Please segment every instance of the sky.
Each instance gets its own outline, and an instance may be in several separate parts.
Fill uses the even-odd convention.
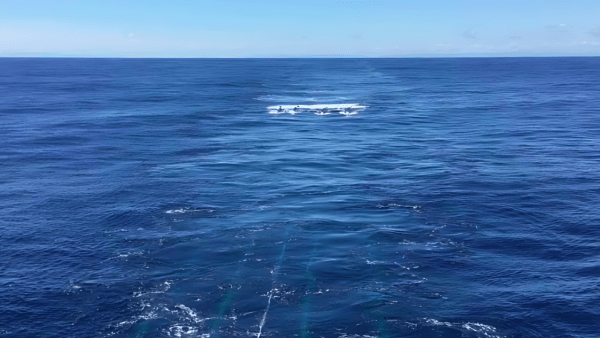
[[[520,56],[600,55],[600,1],[576,0],[460,0],[380,0],[367,1],[311,0],[144,0],[0,0],[0,57],[70,56],[79,57],[359,57]]]

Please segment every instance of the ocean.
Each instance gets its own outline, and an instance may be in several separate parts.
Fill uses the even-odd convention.
[[[130,59],[0,58],[0,337],[333,337],[337,338],[412,337],[600,337],[600,57],[567,57],[557,58],[326,59]],[[368,107],[354,115],[301,113],[269,114],[267,106],[360,103]]]

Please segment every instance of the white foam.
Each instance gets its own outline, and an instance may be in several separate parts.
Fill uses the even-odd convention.
[[[462,325],[462,327],[468,330],[473,331],[478,333],[482,333],[487,337],[501,337],[497,335],[496,334],[496,330],[493,326],[477,323],[467,323]]]
[[[193,327],[182,325],[174,325],[169,328],[169,335],[170,337],[172,333],[175,337],[183,337],[183,335],[194,335],[194,336],[198,333],[198,329]],[[203,335],[200,337],[210,337],[210,335],[206,336],[207,335]]]
[[[271,300],[273,296],[273,291],[275,290],[270,290],[268,294],[269,295],[268,302],[267,306],[260,323],[259,326],[259,331],[257,335],[257,338],[261,338],[259,337],[261,336],[263,327],[266,321],[267,314],[269,310],[271,302]]]
[[[182,209],[172,209],[174,210],[169,210],[165,212],[169,214],[174,213],[184,213],[188,210]]]
[[[366,263],[369,265],[384,264],[386,263],[383,261],[370,261],[367,259],[366,258]]]
[[[357,110],[367,108],[359,103],[340,103],[336,104],[332,103],[330,104],[324,104],[302,105],[282,105],[270,106],[266,108],[269,110],[277,110],[280,108],[284,110],[291,110],[297,108],[303,110],[321,110],[325,109],[338,110],[348,109]]]
[[[396,207],[409,208],[419,212],[422,207],[419,205],[407,205],[392,203],[388,203],[390,204],[380,204],[376,206],[379,208],[385,208]]]
[[[212,318],[208,318],[200,319],[198,315],[195,311],[188,307],[182,304],[178,304],[180,305],[176,305],[175,307],[185,311],[190,318],[196,323],[200,323],[209,319],[213,319]]]
[[[138,251],[136,252],[131,252],[123,254],[118,254],[120,255],[109,258],[110,259],[127,258],[133,256],[141,256],[143,255],[143,251]]]
[[[172,284],[168,281],[166,281],[161,285],[163,288],[162,290],[158,290],[150,291],[145,293],[140,291],[136,292],[133,293],[133,297],[136,298],[149,294],[159,294],[164,293],[169,290]]]
[[[438,326],[446,326],[450,327],[454,325],[453,324],[448,322],[441,322],[437,320],[433,319],[427,319],[426,322],[430,324],[432,324]]]
[[[171,214],[178,214],[176,213],[182,214],[194,212],[203,211],[210,213],[214,211],[215,210],[210,209],[206,209],[190,208],[182,208],[178,209],[174,209],[168,210],[164,213]]]
[[[426,323],[433,325],[451,327],[462,331],[465,330],[476,333],[476,334],[491,338],[502,338],[503,336],[498,334],[496,328],[492,326],[474,322],[460,323],[443,322],[433,319],[427,319]]]
[[[302,105],[280,105],[267,107],[269,114],[281,114],[288,113],[294,115],[306,111],[314,111],[316,115],[328,115],[332,112],[337,112],[342,115],[348,116],[357,115],[359,111],[362,111],[368,107],[357,103],[346,103],[331,104],[324,104]]]

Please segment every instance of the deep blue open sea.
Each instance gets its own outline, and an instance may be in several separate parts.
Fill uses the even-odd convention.
[[[7,59],[0,59],[0,337],[329,337],[341,338],[410,337],[600,337],[600,58],[330,59]],[[268,105],[356,103],[369,107],[356,115],[268,114]]]

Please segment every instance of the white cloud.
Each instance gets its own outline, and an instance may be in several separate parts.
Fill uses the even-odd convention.
[[[564,31],[573,28],[573,26],[565,24],[555,24],[553,25],[549,25],[545,27],[546,29],[556,31]]]
[[[469,39],[477,39],[477,37],[475,31],[472,29],[468,29],[462,33],[462,36]]]

